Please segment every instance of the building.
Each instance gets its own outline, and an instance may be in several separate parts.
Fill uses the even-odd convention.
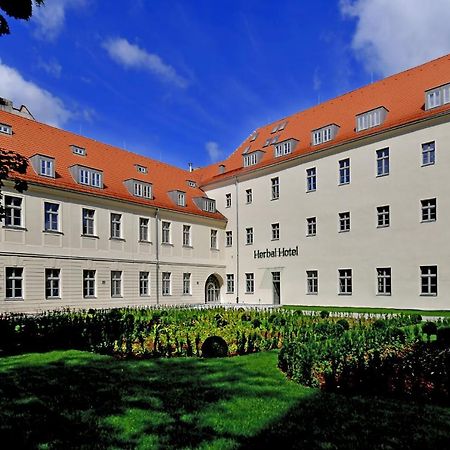
[[[450,157],[450,54],[418,67],[390,77],[257,129],[223,162],[193,171],[183,170],[36,122],[26,111],[19,115],[9,103],[0,110],[0,147],[18,152],[29,158],[28,191],[20,195],[7,184],[3,191],[7,213],[0,235],[0,311],[27,311],[59,307],[109,307],[126,304],[135,305],[211,303],[340,305],[434,309],[450,308],[450,183],[448,175]]]

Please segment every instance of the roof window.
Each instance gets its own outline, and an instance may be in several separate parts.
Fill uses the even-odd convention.
[[[382,107],[377,108],[356,116],[356,130],[357,132],[372,128],[381,125],[384,121],[388,112],[386,108]]]
[[[12,133],[12,128],[11,126],[6,124],[0,123],[0,133],[5,134],[11,135]]]
[[[444,105],[450,103],[450,83],[445,85],[425,91],[425,106],[426,110],[427,110]]]
[[[147,174],[148,172],[148,171],[147,167],[140,165],[136,164],[135,166],[138,172],[140,173]]]
[[[311,141],[313,146],[318,145],[330,141],[334,139],[338,131],[339,127],[335,124],[331,124],[312,131],[311,136]]]
[[[74,145],[71,145],[72,153],[81,156],[86,156],[86,150],[85,148]]]

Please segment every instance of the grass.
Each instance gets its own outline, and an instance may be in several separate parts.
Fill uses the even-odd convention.
[[[303,387],[287,380],[276,367],[277,352],[269,352],[240,357],[211,360],[183,358],[131,361],[77,351],[60,351],[0,358],[0,434],[3,448],[67,448],[138,449],[152,448],[171,449],[255,449],[278,448],[321,449],[379,448],[384,449],[433,449],[450,447],[450,408],[416,404],[376,398],[346,397]]]
[[[330,312],[355,313],[380,314],[419,314],[423,316],[450,317],[450,310],[429,310],[407,309],[383,308],[355,307],[326,306],[289,305],[286,305],[282,308],[289,310],[319,311],[326,310]]]

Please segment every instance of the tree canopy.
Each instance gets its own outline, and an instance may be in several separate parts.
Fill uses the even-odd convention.
[[[44,4],[44,0],[0,0],[0,9],[3,10],[6,15],[15,19],[29,20],[31,18],[33,11],[33,2],[36,6],[40,6]],[[8,22],[4,16],[5,15],[0,14],[0,35],[10,34],[10,30]]]

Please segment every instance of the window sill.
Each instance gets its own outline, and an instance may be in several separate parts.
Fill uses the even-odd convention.
[[[274,201],[279,200],[279,197],[275,197],[277,198],[271,198],[271,201]]]
[[[306,295],[318,295],[318,293],[312,293],[314,292],[308,293],[307,291]]]
[[[121,295],[111,295],[111,298],[116,299],[121,299],[124,297]]]
[[[190,293],[188,294],[182,294],[183,297],[192,297],[192,294]]]
[[[150,298],[150,294],[147,294],[143,295],[145,294],[140,294],[139,297],[142,298]]]
[[[431,219],[427,220],[422,220],[421,223],[432,223],[437,221],[437,219]]]
[[[430,162],[432,163],[425,163],[427,164],[422,163],[421,166],[422,167],[432,166],[435,165],[435,162]]]
[[[86,238],[90,238],[99,239],[99,236],[97,235],[82,234],[81,237]]]
[[[83,296],[84,299],[97,299],[97,297],[95,296]]]
[[[314,234],[307,234],[306,237],[315,237],[316,236],[315,232]]]
[[[437,297],[437,292],[436,294],[432,293],[421,293],[420,296],[423,297]]]
[[[247,243],[244,245],[249,246],[253,245],[253,243]]]
[[[338,233],[348,233],[351,231],[349,230],[339,230]]]
[[[272,242],[275,241],[279,241],[279,238],[272,238],[271,240]]]
[[[338,293],[339,296],[350,296],[353,294],[351,293]]]
[[[124,242],[127,240],[124,238],[114,237],[110,237],[109,240],[114,241],[120,241]]]
[[[195,248],[191,245],[183,245],[182,247],[185,248],[192,249]]]
[[[388,225],[377,225],[377,229],[384,228],[389,228],[390,226],[390,224],[386,224]]]
[[[312,189],[310,190],[306,190],[306,193],[310,193],[315,192],[318,190],[316,189]]]
[[[11,298],[7,297],[6,296],[5,301],[13,301],[11,302],[20,301],[24,301],[24,298],[22,297],[17,297]]]
[[[152,244],[152,242],[147,240],[139,240],[138,243],[147,244]]]
[[[162,294],[163,297],[170,297],[173,295],[171,294]]]
[[[345,182],[343,183],[339,183],[338,186],[343,186],[348,185],[351,183],[349,182]]]
[[[376,296],[379,297],[389,297],[393,294],[389,293],[377,293]]]
[[[167,242],[161,242],[161,245],[164,246],[174,247],[174,244]]]
[[[49,301],[56,300],[61,300],[61,297],[59,296],[57,297],[46,297],[46,300],[51,300]]]
[[[20,226],[5,225],[1,228],[14,231],[28,231],[27,228]]]
[[[382,174],[378,174],[377,173],[376,178],[380,178],[384,177],[389,176],[390,173],[389,172],[387,173]]]
[[[221,250],[219,248],[215,248],[211,247],[210,250],[213,251],[218,252]]]
[[[254,292],[246,292],[243,294],[248,295],[254,295]]]
[[[64,235],[64,233],[60,231],[56,230],[43,230],[42,232],[46,234],[55,235]]]

